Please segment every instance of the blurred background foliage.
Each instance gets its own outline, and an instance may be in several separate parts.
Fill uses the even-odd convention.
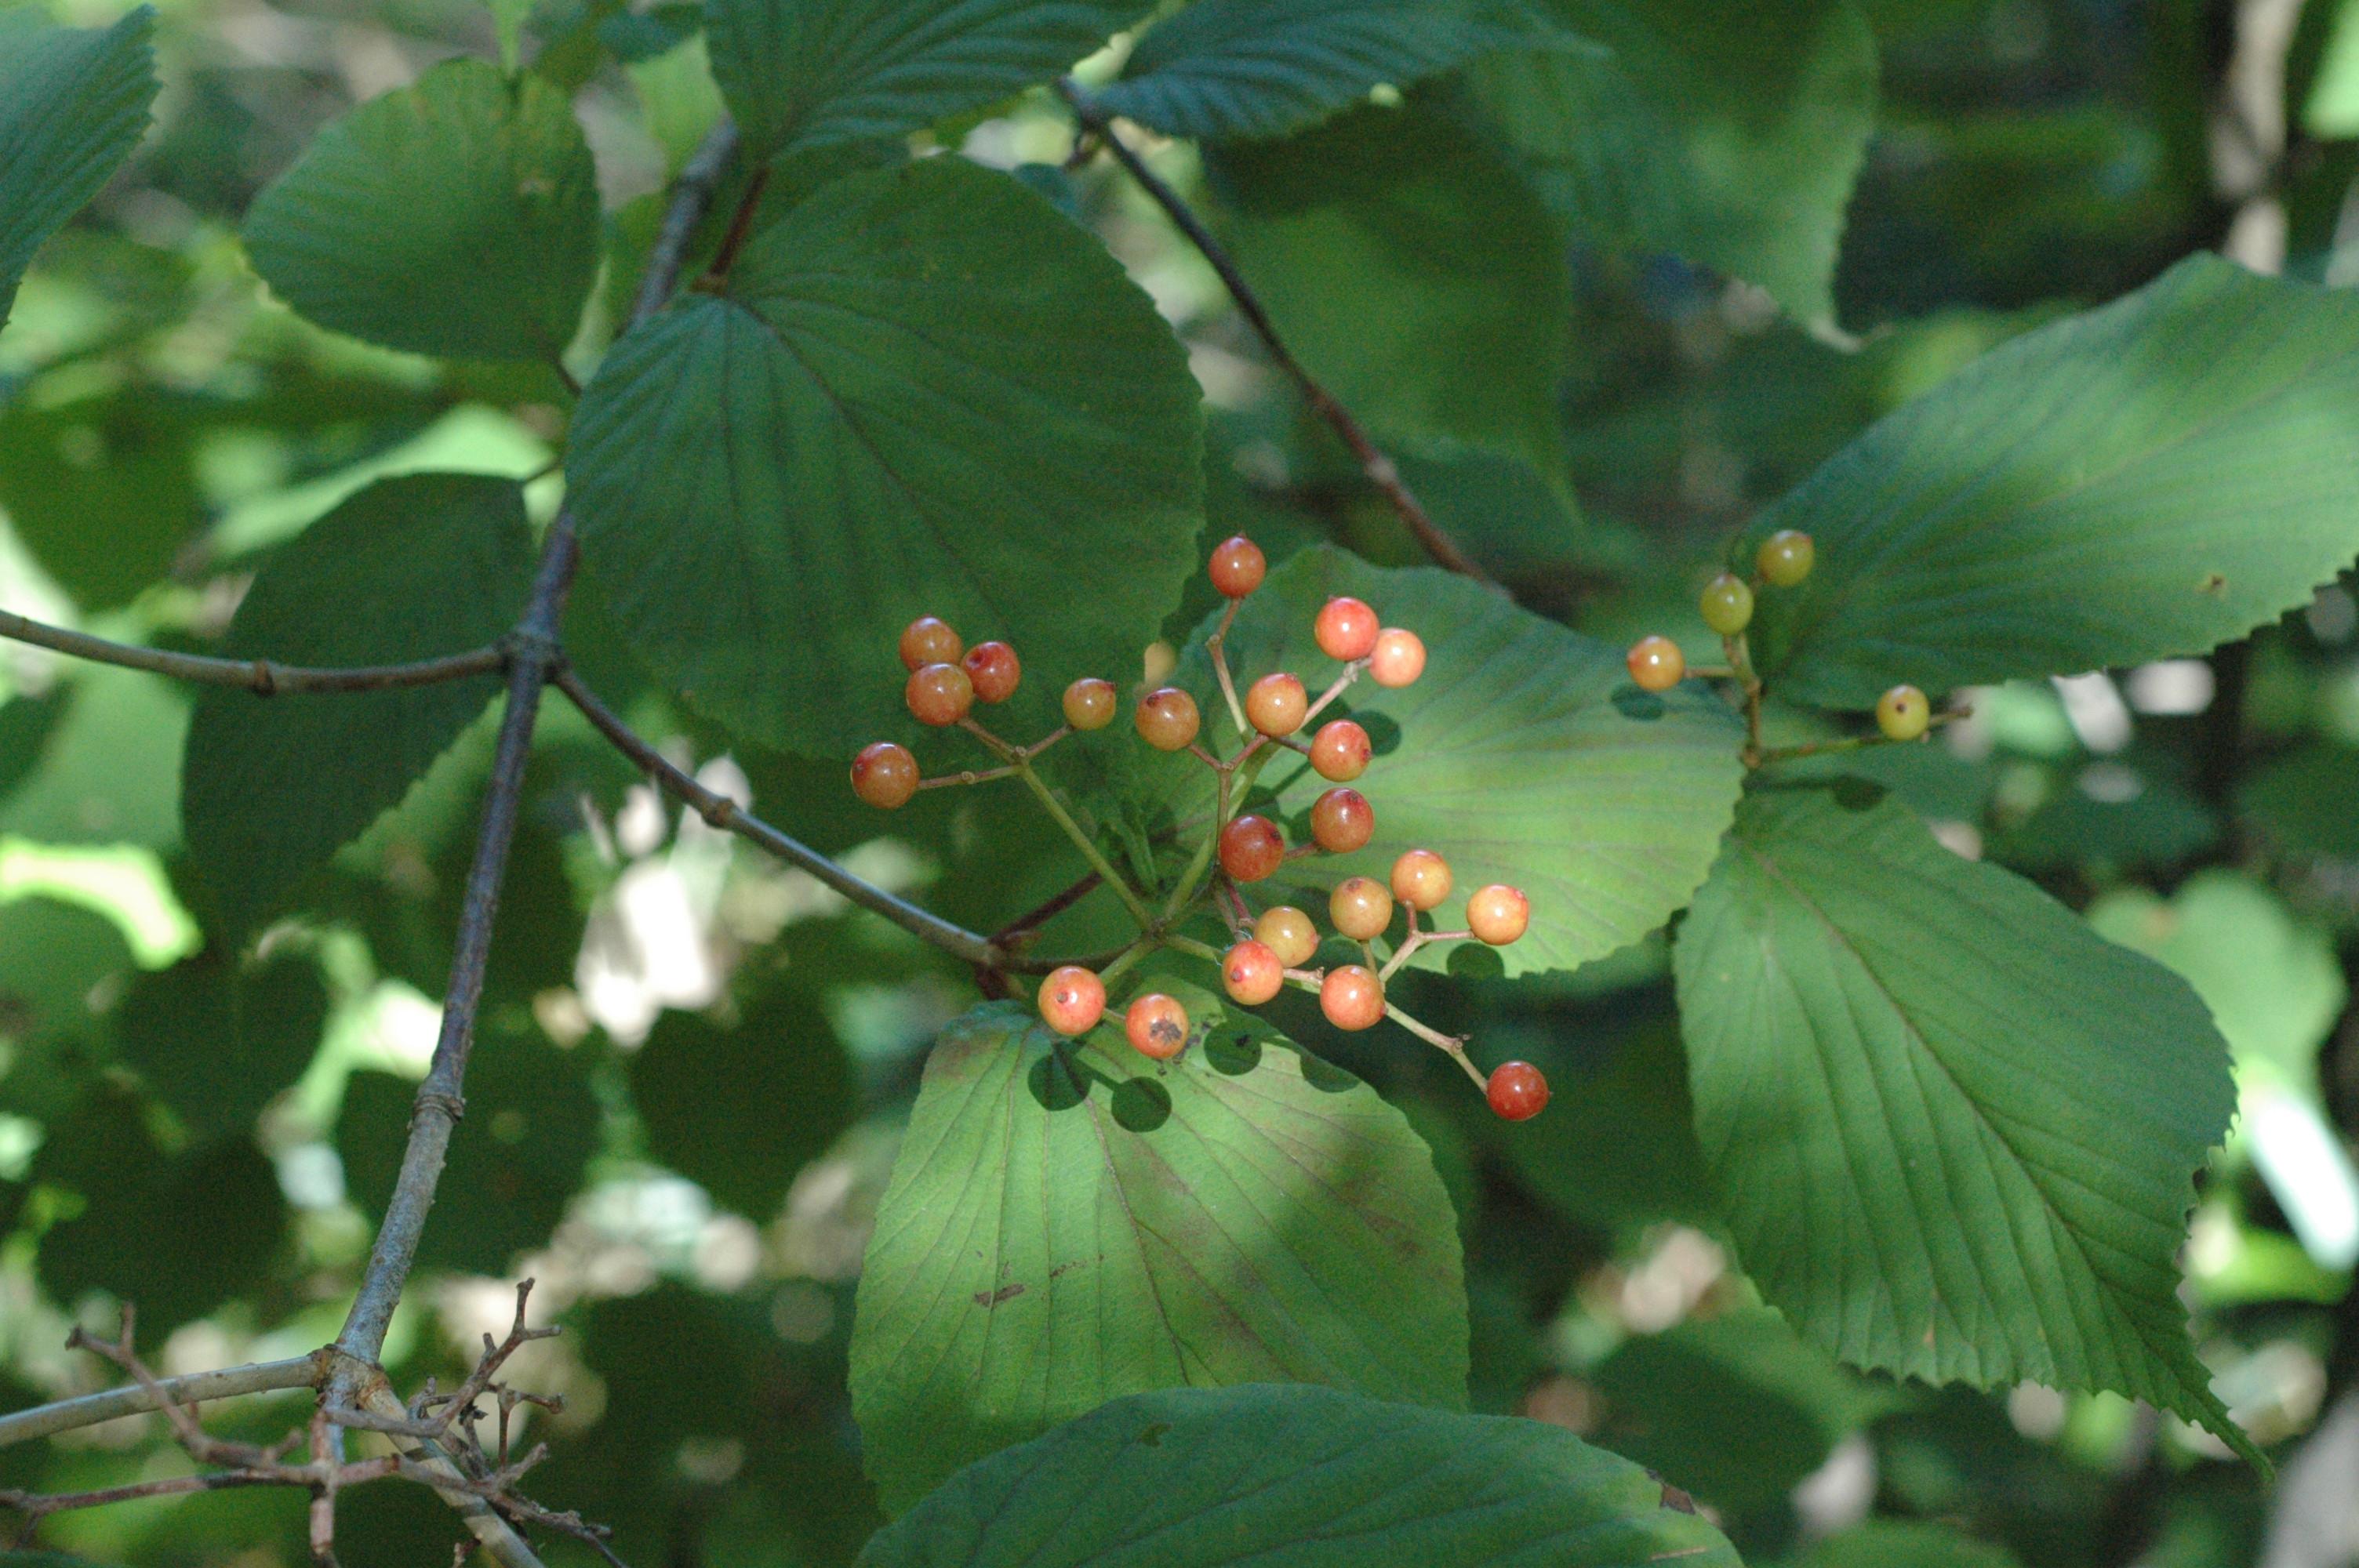
[[[1858,758],[1964,851],[2014,866],[2194,982],[2236,1050],[2244,1113],[2196,1217],[2186,1265],[2199,1341],[2238,1418],[2292,1459],[2274,1494],[2209,1440],[2109,1395],[1935,1392],[1850,1375],[1798,1340],[1733,1271],[1694,1147],[1663,946],[1649,942],[1571,975],[1517,985],[1411,979],[1419,1012],[1547,1069],[1556,1102],[1528,1127],[1498,1124],[1406,1035],[1344,1038],[1281,1003],[1277,1022],[1381,1087],[1430,1142],[1463,1227],[1475,1319],[1475,1404],[1558,1422],[1650,1465],[1717,1514],[1752,1563],[2325,1568],[2359,1552],[2304,1540],[2349,1507],[2359,1465],[2359,1192],[2349,1153],[2359,1119],[2359,601],[2345,583],[2242,648],[2201,660],[1983,692],[1943,744]],[[1667,626],[1707,646],[1691,605],[1733,528],[1879,416],[2013,334],[2129,289],[2230,231],[2214,135],[2238,7],[2199,0],[1866,0],[1882,71],[1877,127],[1848,213],[1831,326],[1798,328],[1762,293],[1675,261],[1566,247],[1532,169],[1462,113],[1458,81],[1280,147],[1152,156],[1211,211],[1307,358],[1390,440],[1437,516],[1529,604],[1613,642]],[[458,1372],[527,1272],[565,1337],[527,1348],[517,1379],[566,1396],[535,1493],[611,1523],[632,1563],[748,1568],[847,1563],[878,1521],[843,1394],[853,1283],[927,1044],[973,990],[942,957],[659,802],[565,709],[551,706],[535,759],[462,1132],[386,1359],[403,1384]],[[151,1358],[171,1371],[304,1352],[333,1336],[383,1199],[432,1036],[493,720],[487,717],[245,957],[183,866],[177,792],[190,694],[159,678],[0,645],[0,1404],[34,1403],[105,1380],[61,1342],[135,1293]],[[213,649],[257,562],[369,479],[420,468],[527,476],[554,459],[568,394],[546,367],[447,366],[329,336],[263,297],[234,239],[245,207],[328,120],[447,57],[503,50],[571,91],[598,159],[611,252],[584,354],[612,333],[651,237],[663,184],[718,113],[691,6],[521,0],[161,0],[159,125],[93,209],[39,254],[0,347],[0,603],[113,636]],[[1107,168],[1060,172],[1071,133],[1051,103],[1031,97],[936,137],[1037,184],[1103,236],[1184,334],[1209,401],[1212,532],[1250,531],[1273,555],[1332,537],[1382,563],[1419,558],[1395,520],[1269,368],[1206,266]],[[636,671],[585,589],[567,633],[590,681],[704,778],[872,878],[989,929],[1072,881],[1076,858],[1015,798],[929,795],[879,831],[828,763],[729,748]],[[2283,82],[2294,132],[2280,179],[2288,272],[2335,284],[2359,278],[2359,3],[2310,0]],[[54,1519],[43,1541],[108,1563],[264,1566],[302,1561],[301,1498],[258,1490],[140,1504]],[[0,1452],[0,1485],[68,1490],[165,1474],[183,1462],[152,1420]],[[348,1494],[338,1544],[354,1568],[447,1562],[453,1520],[415,1487]],[[262,1399],[223,1410],[223,1432],[276,1437],[295,1406]],[[106,0],[48,0],[61,21],[112,20]],[[1086,908],[1051,936],[1087,945]]]

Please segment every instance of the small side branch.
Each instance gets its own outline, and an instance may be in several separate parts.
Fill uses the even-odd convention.
[[[506,663],[506,654],[498,646],[487,646],[443,657],[399,665],[342,668],[293,666],[265,660],[243,660],[192,654],[122,643],[44,623],[14,612],[0,611],[0,636],[85,660],[136,669],[199,683],[244,688],[257,694],[361,692],[440,684],[496,672]]]
[[[328,1357],[324,1350],[310,1356],[158,1379],[152,1385],[134,1384],[0,1416],[0,1448],[162,1408],[163,1399],[185,1405],[248,1394],[320,1386],[326,1374]]]
[[[1343,404],[1301,364],[1284,341],[1258,296],[1207,226],[1169,185],[1156,175],[1115,131],[1111,115],[1069,77],[1059,81],[1059,89],[1081,125],[1106,149],[1215,270],[1246,320],[1313,409],[1349,447],[1366,478],[1384,494],[1411,535],[1438,565],[1495,588],[1499,585],[1436,524],[1401,477],[1397,467]]]

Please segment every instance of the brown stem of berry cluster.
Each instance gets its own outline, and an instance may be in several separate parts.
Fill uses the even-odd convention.
[[[1303,366],[1282,339],[1264,304],[1234,261],[1199,217],[1116,132],[1112,116],[1075,81],[1066,77],[1057,86],[1088,138],[1103,146],[1212,267],[1276,363],[1296,384],[1310,407],[1348,446],[1368,481],[1382,492],[1411,535],[1437,564],[1497,589],[1500,586],[1430,516],[1400,475],[1397,464],[1375,443],[1348,409]]]

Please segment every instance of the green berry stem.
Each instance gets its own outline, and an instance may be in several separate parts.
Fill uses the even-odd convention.
[[[1011,764],[984,770],[969,770],[919,780],[915,788],[921,791],[939,788],[974,785],[1013,776],[1017,769]]]
[[[1447,1035],[1416,1019],[1388,1000],[1387,1015],[1417,1037],[1442,1051],[1455,1061],[1478,1086],[1487,1090],[1488,1079],[1472,1062],[1465,1053],[1463,1037]]]
[[[1019,753],[1014,766],[1015,775],[1026,784],[1101,878],[1113,889],[1143,931],[1153,930],[1156,919],[1132,884],[1109,861],[1031,765],[1029,757]]]
[[[1223,961],[1223,956],[1220,949],[1200,940],[1174,933],[1167,933],[1159,938],[1161,945],[1174,950],[1206,959],[1218,967]]]
[[[1310,706],[1304,717],[1301,728],[1309,729],[1321,713],[1348,688],[1368,666],[1368,659],[1359,659],[1346,664],[1343,671],[1327,690]]]
[[[1747,766],[1757,766],[1763,755],[1761,730],[1762,702],[1765,687],[1751,661],[1748,636],[1740,633],[1722,639],[1733,678],[1736,679],[1742,687],[1747,738],[1743,755]]]
[[[1207,649],[1212,658],[1218,683],[1235,727],[1241,736],[1249,736],[1253,733],[1235,687],[1225,656],[1225,637],[1234,623],[1241,600],[1229,599],[1220,625],[1207,640]]]
[[[1187,909],[1197,896],[1213,859],[1221,828],[1227,824],[1237,803],[1242,802],[1274,752],[1260,747],[1258,736],[1226,766],[1215,765],[1219,792],[1214,820],[1167,903],[1163,918],[1167,925]]]
[[[1815,756],[1846,752],[1881,746],[1916,743],[1922,736],[1904,741],[1897,741],[1877,732],[1763,751],[1750,763],[1755,767]],[[1929,721],[1928,731],[1971,717],[1973,709],[1968,707],[1934,714]]]
[[[1118,953],[1097,971],[1102,983],[1111,986],[1117,979],[1155,949],[1156,942],[1144,935]]]

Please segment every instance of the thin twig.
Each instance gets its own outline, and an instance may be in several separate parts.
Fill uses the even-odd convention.
[[[733,122],[722,120],[684,164],[674,183],[672,198],[633,307],[631,319],[635,324],[659,313],[670,297],[695,230],[708,211],[721,180],[735,155],[739,137]]]
[[[286,665],[266,660],[246,660],[199,655],[117,643],[41,622],[11,611],[0,611],[0,636],[80,658],[205,684],[239,687],[265,696],[281,693],[358,692],[440,684],[495,672],[506,662],[506,654],[495,645],[429,660],[387,665],[342,668]]]
[[[1070,77],[1057,85],[1082,126],[1099,140],[1213,268],[1279,368],[1292,379],[1314,411],[1332,427],[1352,450],[1367,479],[1382,492],[1412,535],[1437,564],[1496,589],[1500,586],[1435,523],[1403,480],[1394,461],[1372,439],[1352,414],[1293,356],[1252,287],[1210,230],[1169,185],[1158,177],[1114,129],[1112,116]]]
[[[168,1398],[187,1405],[252,1393],[318,1387],[325,1376],[328,1360],[325,1351],[304,1357],[158,1379],[157,1385]],[[0,1416],[0,1447],[159,1409],[154,1390],[136,1384],[62,1400]]]

